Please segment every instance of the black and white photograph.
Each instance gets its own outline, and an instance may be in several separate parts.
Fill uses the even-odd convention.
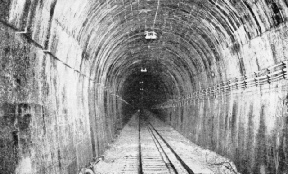
[[[0,0],[0,174],[288,174],[288,0]]]

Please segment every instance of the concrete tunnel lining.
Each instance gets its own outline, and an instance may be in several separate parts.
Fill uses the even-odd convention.
[[[275,65],[282,66],[282,62],[287,60],[287,0],[235,1],[218,0],[172,1],[155,0],[133,1],[124,0],[106,1],[53,0],[41,1],[32,0],[10,1],[3,0],[0,5],[1,35],[1,62],[3,69],[1,88],[1,117],[6,119],[11,111],[15,120],[21,120],[27,114],[32,115],[23,135],[19,129],[16,139],[30,135],[40,127],[44,127],[43,136],[49,127],[45,123],[51,126],[55,123],[59,130],[64,129],[71,130],[63,137],[74,137],[72,143],[68,141],[56,147],[59,132],[53,134],[51,152],[58,154],[59,165],[54,167],[56,173],[75,171],[87,164],[92,158],[100,156],[108,145],[116,136],[134,110],[132,96],[141,97],[137,91],[139,79],[132,79],[143,77],[139,72],[142,67],[147,67],[149,76],[158,80],[150,80],[165,92],[145,98],[149,101],[155,101],[151,107],[161,118],[198,144],[232,159],[240,170],[245,173],[255,173],[263,165],[267,171],[284,171],[288,168],[284,164],[279,168],[272,165],[270,158],[274,157],[276,152],[269,152],[283,148],[286,140],[285,117],[277,119],[268,116],[285,112],[286,89],[287,81],[279,81],[242,90],[235,90],[226,95],[215,96],[202,101],[190,99],[211,90],[209,88],[228,82],[233,83],[235,78],[241,81],[248,77],[255,78],[254,74],[267,75],[266,69]],[[28,159],[42,161],[44,160],[31,152],[41,153],[42,140],[27,138],[23,138],[25,149],[14,155],[18,163],[8,170],[21,170],[21,161]],[[151,41],[144,39],[145,30],[154,30],[158,35],[158,39]],[[147,93],[158,93],[151,82],[146,84]],[[33,164],[32,170],[38,172],[49,165]],[[51,123],[44,118],[42,122],[36,119],[40,113],[48,115]],[[70,113],[73,121],[67,125],[60,126]],[[83,138],[74,131],[84,127],[90,128],[82,131]],[[240,136],[240,132],[254,141],[251,142]],[[285,156],[280,154],[281,161],[288,161]],[[12,128],[6,125],[7,119],[5,123],[8,131],[13,132]],[[15,147],[19,148],[22,143],[17,141]],[[64,147],[69,147],[71,154],[67,153]],[[36,145],[28,144],[28,140],[34,141]],[[240,151],[245,155],[238,158]],[[130,87],[135,92],[129,93]],[[241,142],[246,147],[239,147]],[[266,156],[259,153],[266,151]],[[9,132],[6,136],[12,138]],[[252,155],[247,153],[252,149]],[[262,158],[258,163],[256,158]],[[5,109],[9,105],[12,109]],[[232,149],[231,144],[237,147]],[[284,149],[282,154],[287,154]],[[243,164],[248,163],[248,168]],[[189,125],[191,121],[196,123]]]

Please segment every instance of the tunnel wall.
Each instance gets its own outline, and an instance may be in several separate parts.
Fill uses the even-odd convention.
[[[115,95],[98,86],[94,80],[90,78],[90,69],[87,55],[83,50],[74,35],[56,20],[52,21],[56,1],[12,1],[4,2],[5,8],[1,4],[1,8],[0,29],[0,128],[0,173],[6,174],[15,173],[62,173],[76,173],[79,169],[88,165],[92,161],[100,157],[122,128],[125,123],[122,108],[127,110],[131,107],[122,101],[121,97]]]
[[[122,129],[123,121],[122,108],[129,109],[114,92],[110,92],[103,83],[106,79],[109,67],[104,58],[107,54],[120,56],[127,47],[121,47],[120,51],[110,52],[115,46],[107,43],[118,34],[117,26],[125,25],[126,31],[119,32],[122,38],[132,28],[125,24],[127,11],[130,6],[130,1],[122,1],[129,7],[117,19],[108,15],[114,7],[103,9],[104,1],[36,0],[0,1],[1,40],[1,60],[4,74],[1,78],[1,98],[1,120],[3,135],[1,153],[11,155],[1,155],[5,162],[2,166],[9,172],[15,170],[20,171],[27,165],[29,171],[45,171],[55,173],[72,173],[93,158],[99,156],[113,139],[118,129]],[[285,170],[286,163],[278,161],[287,161],[286,153],[280,153],[286,146],[286,130],[279,130],[286,125],[285,107],[286,97],[285,80],[269,84],[230,91],[211,97],[182,101],[172,108],[163,110],[164,119],[201,146],[209,148],[234,160],[243,173],[262,173],[265,169],[271,173]],[[192,89],[199,91],[213,85],[244,75],[251,76],[255,72],[280,63],[286,59],[287,27],[279,13],[269,7],[275,2],[267,0],[263,1],[230,1],[238,20],[231,31],[229,18],[223,17],[234,13],[223,13],[222,7],[224,1],[211,1],[211,9],[217,8],[219,13],[217,25],[211,25],[217,33],[187,32],[182,37],[193,35],[190,39],[200,43],[201,49],[197,48],[196,52],[206,53],[201,56],[182,48],[183,44],[178,44],[181,40],[171,44],[172,52],[179,53],[179,60],[187,59],[195,61],[195,65],[184,69],[179,61],[175,61],[165,54],[165,59],[170,59],[176,88],[171,95],[182,96],[193,93]],[[192,23],[194,27],[185,29],[207,31],[203,24]],[[166,40],[178,40],[179,36],[171,37],[176,32],[172,30]],[[178,23],[173,23],[163,27],[178,29]],[[57,131],[46,135],[46,131],[54,126]],[[22,150],[26,141],[31,143],[26,150]],[[205,11],[201,4],[192,7]],[[45,164],[48,158],[54,158],[53,163]],[[191,84],[188,79],[189,69],[192,73]],[[171,17],[178,20],[178,15],[172,13]],[[210,70],[214,71],[215,77],[209,76]],[[283,7],[282,11],[286,17],[287,9]],[[47,146],[48,140],[53,142],[51,146]],[[35,139],[39,135],[43,136],[41,140]],[[287,6],[286,0],[279,3]],[[220,45],[211,43],[220,40]],[[196,45],[188,43],[191,48]],[[22,59],[25,54],[28,60]],[[51,118],[51,122],[44,121]],[[16,45],[20,46],[10,50]],[[18,140],[23,137],[23,142]],[[115,29],[111,34],[111,28]],[[181,49],[175,49],[175,45]],[[276,117],[270,117],[270,113]]]
[[[280,63],[287,60],[288,53],[286,47],[288,39],[287,36],[287,22],[266,32],[242,45],[236,50],[232,48],[223,49],[222,53],[225,57],[229,57],[225,63],[227,69],[227,73],[224,79],[215,79],[219,85],[219,91],[210,93],[212,88],[208,90],[209,84],[201,84],[198,91],[191,91],[191,95],[174,102],[172,105],[161,105],[165,107],[161,107],[154,111],[160,114],[163,119],[191,140],[201,146],[212,150],[233,160],[241,173],[282,173],[288,170],[287,132],[288,120],[287,103],[288,99],[287,82],[287,69]],[[266,77],[262,85],[257,85],[253,82],[249,82],[248,86],[233,88],[226,85],[235,82],[236,76],[239,81],[245,82],[245,79],[258,78],[255,74]],[[277,70],[283,71],[281,76],[274,82],[268,79],[269,74],[268,69],[272,70],[276,67],[283,67]],[[241,61],[234,61],[237,57]]]
[[[79,167],[87,164],[92,159],[92,155],[88,103],[88,80],[63,64],[54,59],[49,55],[44,53],[38,48],[29,43],[5,26],[1,25],[1,78],[0,83],[1,95],[1,99],[0,103],[1,107],[1,154],[1,172],[8,173],[47,173],[76,173]]]

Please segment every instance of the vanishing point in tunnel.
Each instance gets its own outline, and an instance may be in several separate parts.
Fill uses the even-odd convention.
[[[199,170],[210,173],[275,174],[288,174],[288,83],[287,78],[288,50],[288,0],[0,0],[0,174],[61,174],[96,173],[105,168],[110,169],[117,163],[115,170],[130,164],[129,173],[195,173]],[[110,173],[124,173],[127,168],[117,172],[110,171]]]

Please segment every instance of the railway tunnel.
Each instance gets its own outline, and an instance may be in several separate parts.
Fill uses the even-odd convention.
[[[139,110],[152,114],[160,120],[200,147],[214,152],[232,161],[240,173],[249,174],[283,174],[288,172],[288,128],[287,109],[288,99],[287,79],[288,33],[287,29],[288,1],[283,0],[56,0],[0,0],[0,144],[0,173],[8,174],[13,173],[25,174],[36,173],[74,174],[94,160],[101,157]]]

